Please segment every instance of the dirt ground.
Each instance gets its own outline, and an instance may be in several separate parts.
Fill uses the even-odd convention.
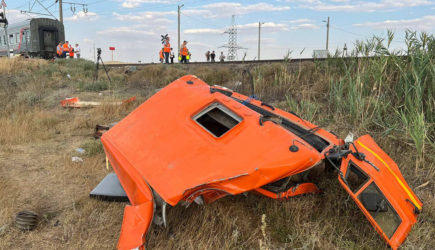
[[[127,203],[106,202],[91,199],[88,194],[111,170],[106,169],[104,154],[101,150],[100,142],[92,137],[95,124],[107,124],[120,120],[159,88],[171,81],[161,78],[163,83],[138,87],[134,84],[135,75],[125,80],[123,70],[111,72],[111,76],[123,83],[106,90],[87,90],[68,83],[64,76],[54,73],[43,88],[44,92],[38,104],[13,107],[0,123],[2,130],[0,150],[0,249],[115,249],[120,232],[124,207]],[[207,206],[193,205],[187,208],[179,206],[168,209],[169,228],[153,226],[147,238],[147,249],[260,249],[260,239],[269,249],[386,249],[387,247],[338,183],[336,174],[325,174],[325,178],[320,180],[319,185],[325,193],[291,199],[287,201],[277,201],[251,194],[224,198]],[[413,169],[406,167],[412,157],[412,147],[400,141],[393,136],[383,137],[382,133],[374,132],[373,136],[390,156],[397,162],[410,186],[414,188],[428,182],[428,184],[414,190],[424,203],[423,211],[402,249],[435,249],[435,222],[434,181],[423,174],[415,175]],[[67,97],[78,96],[83,100],[121,100],[136,94],[138,100],[134,104],[116,107],[106,104],[100,107],[85,109],[63,109],[58,102]],[[21,210],[32,210],[40,215],[40,222],[35,230],[28,232],[20,231],[14,224],[14,215]],[[341,136],[345,136],[347,125],[326,122],[318,118],[322,125],[337,132]],[[83,163],[71,162],[74,155],[83,158]],[[73,80],[83,76],[89,82],[92,76],[75,75],[71,72]],[[87,151],[83,154],[76,153],[75,149],[81,147]],[[187,74],[202,69],[187,69]],[[29,87],[22,87],[17,92],[27,91]],[[262,226],[266,228],[264,235],[261,231]],[[261,219],[264,214],[266,220],[262,223]],[[278,102],[271,102],[275,105],[283,105]],[[2,78],[9,82],[11,78]]]

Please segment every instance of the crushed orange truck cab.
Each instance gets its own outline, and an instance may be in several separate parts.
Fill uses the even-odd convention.
[[[337,170],[339,181],[377,231],[394,250],[405,240],[422,207],[422,203],[407,184],[393,160],[367,135],[346,142],[329,132],[303,119],[296,114],[286,112],[254,98],[245,96],[219,86],[210,86],[194,76],[188,75],[177,80],[162,89],[104,134],[101,139],[107,156],[131,204],[126,206],[118,249],[144,248],[146,234],[153,222],[166,225],[166,207],[189,203],[207,204],[227,195],[235,195],[249,191],[276,199],[285,199],[293,196],[319,192],[317,185],[305,180],[308,172],[324,162],[326,167]]]

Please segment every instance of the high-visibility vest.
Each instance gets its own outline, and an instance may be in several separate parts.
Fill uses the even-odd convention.
[[[181,48],[180,54],[183,56],[187,56],[188,54],[188,50],[186,46],[185,46]]]
[[[57,54],[60,55],[61,55],[62,51],[62,48],[60,44],[57,46]]]
[[[164,52],[170,52],[171,50],[170,43],[168,42],[167,41],[164,45]]]
[[[163,50],[164,49],[160,50],[159,55],[161,59],[165,58],[163,56]]]
[[[70,46],[69,53],[70,57],[74,57],[74,49],[71,47]]]
[[[65,43],[64,45],[63,43],[63,51],[69,51],[69,45]]]

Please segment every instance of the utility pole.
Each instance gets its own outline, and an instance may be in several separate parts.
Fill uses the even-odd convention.
[[[260,36],[261,32],[261,24],[265,24],[260,22],[257,24],[259,25],[258,28],[258,60],[260,60],[260,48],[261,34]]]
[[[329,32],[330,22],[330,18],[328,15],[327,24],[327,30],[326,45],[326,49],[328,52],[329,46]]]
[[[180,41],[181,43],[180,38],[180,10],[182,6],[183,8],[184,4],[180,5],[178,5],[178,56],[180,53]]]
[[[59,19],[62,24],[63,24],[63,6],[62,1],[64,0],[58,0],[59,4]]]

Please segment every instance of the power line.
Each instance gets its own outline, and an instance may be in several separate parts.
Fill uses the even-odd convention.
[[[23,4],[19,6],[14,7],[10,7],[10,9],[19,9],[26,6],[28,4],[26,3]]]
[[[330,26],[334,29],[339,30],[343,32],[351,34],[357,36],[362,37],[366,37],[366,36],[359,34],[349,31],[343,29],[331,24]]]
[[[88,5],[92,5],[97,4],[103,2],[107,2],[107,0],[97,0],[99,1],[95,1],[87,4]]]
[[[147,10],[140,13],[144,13],[157,10],[168,9],[172,9],[176,7],[177,7],[180,2],[176,2],[178,3],[171,4],[167,4],[154,6],[146,9]],[[114,11],[104,11],[100,12],[97,12],[98,15],[103,16],[111,16]],[[130,14],[132,10],[126,9],[123,11],[116,11],[116,13],[123,14]],[[184,4],[194,4],[198,2],[203,2],[200,0],[194,0],[192,1],[183,1]],[[88,4],[86,5],[91,5],[103,2],[105,2],[108,0],[98,0],[96,1]]]
[[[204,23],[217,28],[222,29],[222,27],[221,26],[217,26],[217,25],[206,22],[204,22],[204,20],[199,19],[195,17],[193,17],[182,12],[181,11],[181,15],[183,15],[184,16],[192,19],[199,22]]]

